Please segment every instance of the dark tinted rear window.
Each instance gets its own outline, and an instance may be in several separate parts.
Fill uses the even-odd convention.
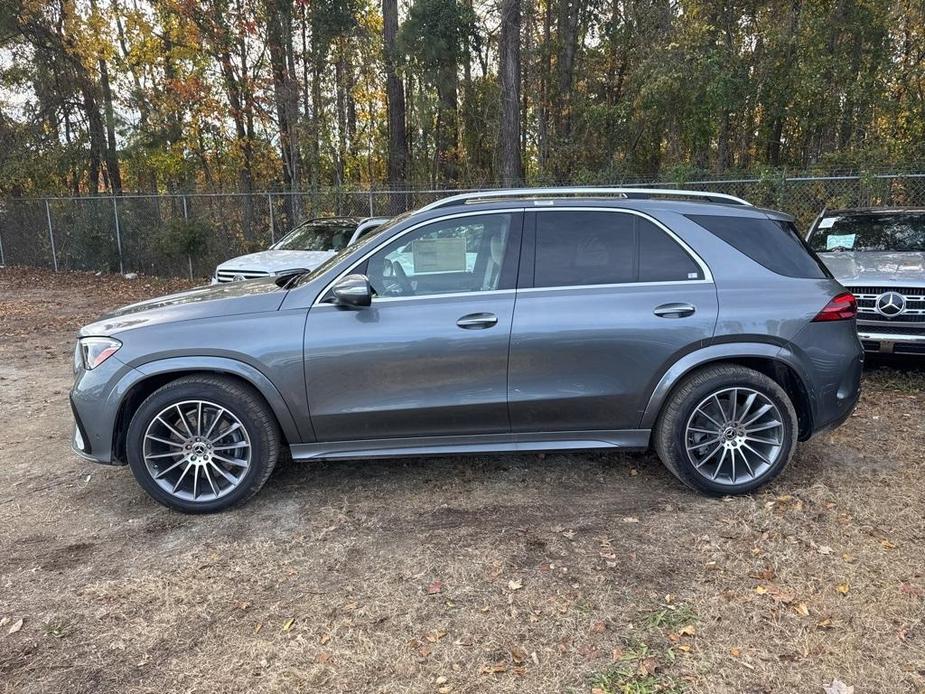
[[[822,263],[801,239],[793,223],[765,218],[705,215],[688,215],[689,218],[744,254],[773,272],[789,277],[819,279],[831,276]]]
[[[553,211],[537,214],[534,286],[543,287],[625,283],[635,281],[635,259],[634,216],[605,212],[565,211]]]

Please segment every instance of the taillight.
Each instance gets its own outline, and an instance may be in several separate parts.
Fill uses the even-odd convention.
[[[857,303],[854,295],[848,292],[844,292],[834,297],[816,316],[813,320],[814,322],[847,320],[856,318],[857,314]]]

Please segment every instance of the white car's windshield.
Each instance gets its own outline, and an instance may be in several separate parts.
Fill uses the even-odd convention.
[[[381,234],[403,220],[411,214],[411,212],[406,212],[387,221],[380,226],[365,234],[353,244],[348,247],[344,248],[311,271],[300,277],[298,283],[301,284],[309,281],[325,273],[330,268],[335,266],[342,261],[345,257],[358,249],[368,245],[378,239]]]
[[[808,240],[813,250],[818,252],[863,251],[925,252],[925,212],[898,212],[882,214],[863,214],[853,213],[849,215],[824,217]]]
[[[272,250],[329,251],[339,251],[346,247],[357,225],[351,222],[310,221],[300,225],[271,247]]]

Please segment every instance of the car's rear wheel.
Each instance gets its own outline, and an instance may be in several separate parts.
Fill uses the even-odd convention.
[[[264,485],[275,465],[279,449],[279,432],[273,416],[260,396],[249,386],[218,376],[189,376],[173,381],[158,389],[143,402],[133,416],[127,436],[127,458],[134,476],[147,493],[163,505],[188,513],[206,513],[219,511],[248,499]]]
[[[737,365],[724,364],[706,368],[687,377],[672,394],[656,426],[655,447],[665,466],[684,483],[705,493],[723,495],[749,492],[769,482],[782,472],[793,456],[798,433],[798,423],[794,406],[786,392],[776,381],[757,371]]]

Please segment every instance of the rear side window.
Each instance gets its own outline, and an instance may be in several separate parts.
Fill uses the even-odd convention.
[[[658,226],[643,218],[629,213],[562,210],[537,213],[534,287],[572,286],[645,282],[686,281],[703,279],[703,272],[688,252]]]
[[[831,276],[822,263],[801,239],[793,223],[765,218],[706,215],[687,215],[690,219],[769,270],[781,275],[798,278],[821,279]]]
[[[536,214],[536,239],[534,287],[543,287],[625,283],[635,281],[635,268],[634,216],[630,215],[601,212],[579,211],[551,211]]]

